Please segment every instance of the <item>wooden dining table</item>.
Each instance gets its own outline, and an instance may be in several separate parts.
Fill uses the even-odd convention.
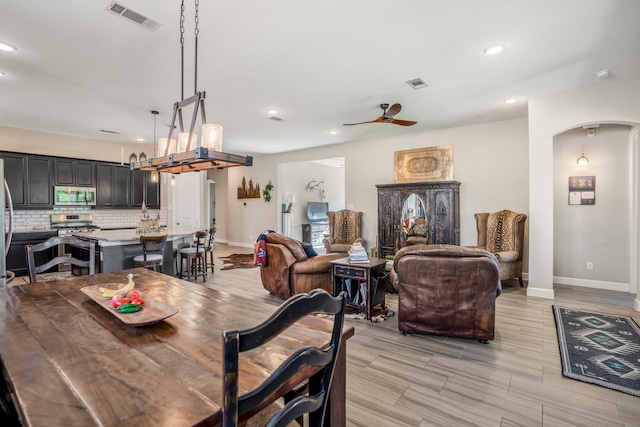
[[[222,409],[222,331],[254,327],[278,308],[261,300],[234,295],[142,268],[135,269],[8,287],[1,290],[3,302],[0,306],[0,354],[4,377],[22,423],[29,426],[171,426],[220,425]],[[262,382],[295,350],[308,345],[329,345],[332,322],[322,317],[308,316],[272,340],[268,345],[241,355],[239,378],[241,393],[251,390]],[[143,326],[127,324],[83,291],[82,287],[103,284],[126,284],[128,273],[132,273],[136,288],[146,297],[178,310],[168,318]],[[330,394],[327,425],[345,426],[346,360],[346,340],[354,335],[353,327],[345,325]],[[273,397],[274,401],[289,390],[280,390]]]

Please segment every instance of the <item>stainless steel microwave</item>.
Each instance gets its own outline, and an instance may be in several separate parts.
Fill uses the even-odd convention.
[[[54,205],[64,205],[68,206],[72,205],[91,206],[96,205],[96,187],[81,187],[59,186],[54,186]]]

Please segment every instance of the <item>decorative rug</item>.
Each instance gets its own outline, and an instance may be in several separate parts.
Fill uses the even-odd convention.
[[[233,254],[226,257],[218,257],[222,260],[224,264],[221,270],[227,270],[239,268],[253,268],[257,266],[254,263],[254,256],[252,252],[248,254]]]
[[[631,317],[612,315],[569,308],[554,305],[553,309],[557,332],[561,358],[563,375],[570,378],[602,386],[640,397],[640,337],[640,329]]]

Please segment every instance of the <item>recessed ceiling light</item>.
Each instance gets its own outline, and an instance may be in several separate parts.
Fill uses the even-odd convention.
[[[140,138],[136,138],[136,141],[140,142],[144,142],[144,138],[138,137]]]
[[[599,78],[604,79],[609,77],[611,72],[609,71],[611,70],[601,70],[599,71],[598,71],[594,74]]]
[[[500,53],[504,51],[505,45],[501,44],[497,44],[495,45],[489,46],[487,47],[483,50],[485,54],[491,55],[495,55]]]
[[[277,114],[278,112],[278,110],[274,109],[268,109],[267,112],[268,114],[273,115]]]
[[[2,77],[6,75],[6,73],[2,71],[0,71],[0,77]]]
[[[4,42],[0,41],[0,50],[9,52],[16,51],[17,49],[17,47],[11,44]]]
[[[515,98],[507,98],[503,100],[503,103],[508,104],[517,102],[517,99]]]
[[[329,134],[334,135],[338,134],[338,131],[336,130],[331,130],[330,129]]]

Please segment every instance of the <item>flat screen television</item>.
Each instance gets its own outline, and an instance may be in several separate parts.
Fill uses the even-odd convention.
[[[307,202],[307,216],[309,222],[329,222],[328,217],[326,213],[329,209],[329,205],[328,202]]]

